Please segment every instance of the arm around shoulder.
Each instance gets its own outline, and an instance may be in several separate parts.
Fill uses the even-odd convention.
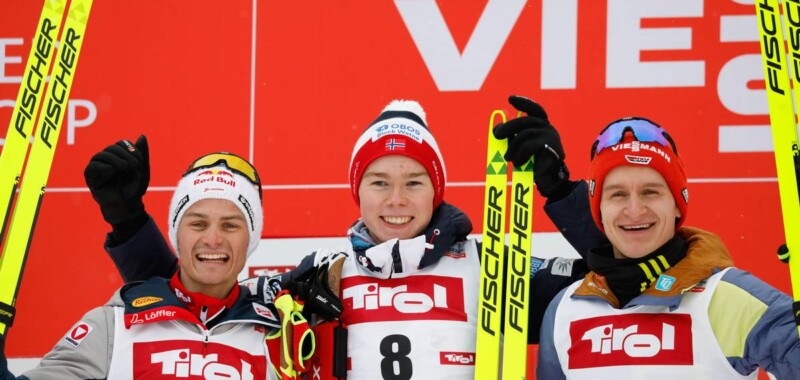
[[[142,281],[152,277],[158,277],[171,278],[178,266],[177,258],[172,251],[152,218],[148,218],[143,227],[128,240],[121,244],[112,247],[107,237],[105,249],[115,264],[120,274],[125,282]]]
[[[558,200],[546,203],[544,209],[550,219],[565,238],[584,259],[589,249],[594,248],[608,244],[608,240],[595,224],[592,218],[589,202],[588,187],[585,181],[578,181],[571,191],[564,197]]]

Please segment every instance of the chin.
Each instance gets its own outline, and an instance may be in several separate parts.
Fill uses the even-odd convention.
[[[645,248],[646,249],[633,249],[628,252],[632,252],[630,254],[626,254],[627,257],[632,258],[640,258],[646,256],[651,253],[653,252],[653,250]]]

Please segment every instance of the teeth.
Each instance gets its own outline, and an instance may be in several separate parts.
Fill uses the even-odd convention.
[[[228,256],[224,254],[201,254],[196,256],[198,257],[197,258],[202,261],[226,261],[228,258]]]
[[[640,224],[642,225],[623,226],[621,227],[625,230],[640,230],[649,228],[652,225],[650,224]]]
[[[407,216],[385,216],[384,215],[383,220],[390,224],[399,225],[401,225],[409,222],[412,218],[413,217]]]

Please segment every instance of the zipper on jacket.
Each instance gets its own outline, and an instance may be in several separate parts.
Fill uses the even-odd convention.
[[[211,334],[211,330],[206,328],[207,327],[203,327],[203,343],[204,341],[203,350],[203,356],[205,357],[207,353],[208,344],[210,335]]]

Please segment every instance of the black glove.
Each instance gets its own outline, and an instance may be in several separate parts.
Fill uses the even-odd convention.
[[[537,189],[541,195],[552,201],[562,199],[572,190],[574,183],[569,180],[569,171],[564,161],[565,156],[558,131],[550,124],[546,112],[541,105],[525,97],[512,95],[508,102],[518,110],[524,112],[527,116],[520,117],[498,125],[493,130],[494,136],[499,139],[508,139],[508,147],[504,156],[505,160],[513,162],[515,167],[522,167],[529,159],[534,158],[534,178]]]
[[[113,236],[120,242],[124,242],[134,235],[147,222],[148,218],[142,199],[150,181],[149,150],[146,137],[142,134],[134,144],[127,140],[122,140],[110,145],[93,156],[87,165],[84,172],[85,181],[91,192],[94,199],[100,207],[103,217],[113,228]]]
[[[315,314],[325,320],[331,321],[339,317],[343,309],[343,303],[338,297],[342,263],[347,255],[343,252],[325,255],[319,263],[298,275],[292,280],[283,282],[282,286],[298,299],[305,302],[304,314]],[[315,251],[314,255],[319,254]]]

